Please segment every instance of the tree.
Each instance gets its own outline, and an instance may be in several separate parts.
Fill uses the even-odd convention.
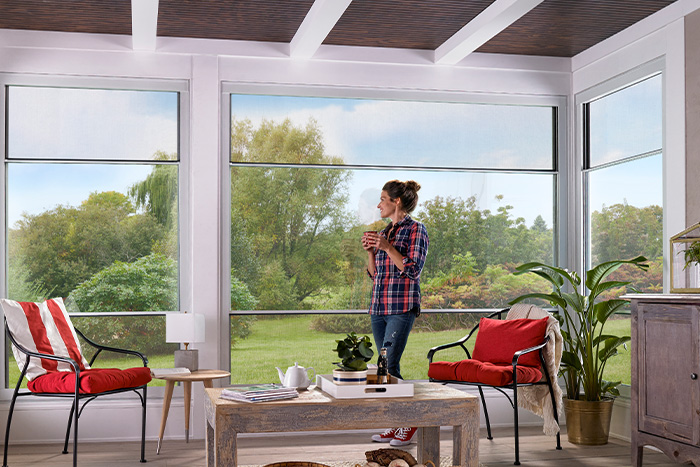
[[[146,212],[152,214],[159,223],[168,229],[177,228],[178,174],[178,168],[173,165],[155,165],[146,179],[133,185],[129,190],[129,195],[133,198],[136,208],[144,208]],[[174,160],[176,155],[166,153],[158,150],[153,156],[153,160]]]
[[[472,196],[466,199],[437,196],[423,204],[420,219],[425,224],[430,236],[430,247],[424,270],[427,278],[435,277],[450,272],[456,257],[470,253],[475,261],[474,270],[481,273],[489,265],[493,265],[531,261],[541,261],[551,258],[553,247],[552,231],[540,223],[528,229],[523,218],[513,218],[511,214],[513,207],[509,205],[500,206],[495,214],[488,210],[478,210],[476,197]],[[495,198],[501,202],[503,197],[499,195]]]
[[[592,260],[593,264],[620,258],[631,258],[642,255],[653,260],[663,255],[663,211],[662,207],[654,205],[641,208],[629,205],[625,202],[608,207],[604,206],[601,211],[594,211],[591,215],[591,226]]]
[[[59,296],[66,296],[80,283],[99,271],[109,266],[115,261],[131,262],[150,253],[153,244],[164,238],[164,229],[149,214],[136,214],[133,206],[125,195],[115,192],[92,193],[79,207],[60,206],[36,215],[25,214],[18,223],[18,227],[10,236],[10,240],[15,243],[9,250],[24,262],[20,265],[10,258],[10,267],[21,267],[27,271],[26,280]]]
[[[231,265],[240,277],[250,285],[259,301],[258,307],[262,309],[292,309],[300,307],[303,300],[325,287],[339,283],[342,279],[335,266],[342,259],[338,246],[348,218],[344,210],[350,173],[347,169],[273,166],[231,167],[231,202],[232,222],[238,223],[232,230],[232,242],[250,246],[246,251],[235,250],[236,262]],[[326,154],[318,124],[312,120],[303,128],[296,127],[288,120],[278,123],[264,120],[256,130],[248,120],[239,121],[233,120],[231,141],[232,160],[240,162],[290,164],[339,165],[343,160]],[[255,270],[258,277],[249,277],[250,270]]]
[[[162,255],[152,254],[138,259],[130,263],[117,261],[78,286],[69,298],[69,311],[100,313],[127,311],[171,311],[178,309],[178,270],[176,261]],[[88,336],[99,336],[100,343],[110,346],[135,349],[147,353],[166,353],[174,347],[165,343],[165,321],[162,317],[96,318],[77,318],[77,326]]]
[[[251,293],[246,285],[231,274],[231,310],[254,310],[257,304],[257,300]],[[252,331],[252,325],[257,318],[252,315],[229,315],[230,327],[230,336],[231,348],[234,348],[238,339],[244,339],[250,335]]]

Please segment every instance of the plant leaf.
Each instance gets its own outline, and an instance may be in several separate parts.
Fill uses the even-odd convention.
[[[648,259],[643,256],[639,256],[629,260],[619,260],[606,262],[602,263],[590,270],[586,274],[586,286],[590,291],[594,290],[599,283],[606,277],[624,264],[632,264],[641,269],[646,271],[649,267],[649,265],[645,263]]]
[[[574,352],[567,351],[562,352],[562,357],[561,362],[569,367],[574,369],[579,372],[582,370],[581,363],[576,354],[572,353]]]
[[[603,380],[601,390],[601,395],[608,393],[614,396],[619,396],[620,394],[618,389],[617,388],[621,383],[621,381],[610,382],[610,381]]]
[[[606,339],[604,347],[598,354],[598,358],[601,362],[605,362],[611,357],[617,354],[617,348],[627,342],[631,340],[630,336],[626,336],[618,337],[614,336],[614,337]]]
[[[607,282],[603,282],[599,283],[595,289],[591,291],[591,296],[596,297],[601,293],[606,290],[613,288],[626,286],[631,283],[628,281],[609,281]]]
[[[596,303],[593,308],[593,312],[596,316],[599,322],[604,324],[610,316],[614,313],[620,308],[628,303],[628,300],[617,299],[613,299],[605,301]]]
[[[366,361],[370,360],[373,356],[374,354],[373,350],[371,350],[372,343],[368,341],[361,341],[358,347],[358,350],[361,356],[366,359]]]

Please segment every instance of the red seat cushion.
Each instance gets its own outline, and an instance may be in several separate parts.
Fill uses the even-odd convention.
[[[137,387],[146,384],[151,381],[150,369],[146,367],[137,367],[123,370],[114,368],[104,369],[89,369],[80,372],[80,393],[87,394],[94,394],[119,389]],[[61,372],[50,372],[34,379],[26,384],[29,390],[36,393],[75,393],[75,372]]]
[[[503,386],[513,383],[512,364],[495,364],[487,362],[482,362],[472,359],[468,359],[457,362],[434,362],[429,365],[428,376],[436,380],[462,381],[466,382],[481,383],[493,386]],[[532,383],[540,381],[542,374],[539,368],[518,365],[516,370],[518,383]]]
[[[544,340],[548,318],[536,319],[522,319],[500,320],[481,318],[476,339],[474,350],[472,354],[473,359],[483,362],[490,362],[496,364],[512,364],[513,355],[516,351],[523,350],[541,344]],[[530,352],[520,357],[518,364],[533,367],[540,367],[539,352]]]

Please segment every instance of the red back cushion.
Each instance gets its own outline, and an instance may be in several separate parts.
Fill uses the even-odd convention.
[[[82,355],[79,341],[64,304],[62,298],[54,298],[41,303],[21,302],[5,299],[0,299],[0,305],[6,317],[8,328],[17,342],[28,350],[40,353],[72,358],[78,363],[81,370],[89,368],[88,363]],[[72,371],[72,367],[66,363],[45,359],[31,358],[27,373],[27,377],[29,381],[48,372],[59,371]],[[13,352],[17,363],[21,371],[27,356],[13,346]]]
[[[545,335],[548,318],[536,319],[522,319],[500,320],[481,318],[475,345],[472,355],[473,359],[496,364],[511,364],[515,352],[541,344]],[[531,352],[520,357],[519,364],[535,367],[540,367],[539,352]]]

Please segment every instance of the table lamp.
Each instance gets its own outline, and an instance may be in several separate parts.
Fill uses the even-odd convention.
[[[176,350],[174,356],[174,366],[187,368],[191,371],[198,371],[198,350],[194,349],[188,349],[188,345],[192,343],[205,342],[205,317],[203,314],[182,312],[166,314],[166,342],[171,343],[180,343],[184,344],[184,349]]]

